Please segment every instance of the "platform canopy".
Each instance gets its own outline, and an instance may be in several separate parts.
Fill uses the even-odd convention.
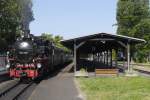
[[[95,48],[95,52],[102,51],[109,49],[113,49],[122,47],[126,47],[124,46],[128,44],[127,43],[131,44],[135,44],[145,42],[147,42],[143,39],[135,38],[121,35],[117,35],[105,33],[99,33],[91,35],[75,38],[73,39],[71,39],[61,41],[62,44],[67,47],[71,49],[72,51],[74,48],[74,44],[75,42],[77,46],[78,44],[83,43],[81,44],[85,45],[80,48],[80,52],[89,53],[91,53],[93,51],[93,47]]]
[[[117,54],[118,50],[118,49],[123,48],[126,52],[127,50],[127,60],[128,72],[131,72],[132,70],[132,68],[130,66],[130,46],[133,45],[140,43],[144,43],[147,42],[143,39],[135,38],[121,35],[117,35],[105,33],[99,33],[91,35],[75,38],[61,41],[62,44],[73,51],[74,53],[74,72],[76,72],[76,69],[78,56],[79,52],[81,54],[94,54],[92,55],[99,53],[111,52],[111,56],[113,48],[116,52]],[[112,56],[111,58],[111,66],[112,64]],[[117,65],[117,57],[116,59],[116,67]],[[108,59],[107,58],[107,63],[108,61]],[[108,58],[107,56],[105,55],[103,56],[106,56]]]

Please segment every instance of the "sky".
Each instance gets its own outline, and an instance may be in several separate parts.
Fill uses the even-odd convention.
[[[117,0],[33,0],[33,11],[35,20],[30,24],[30,29],[32,34],[39,35],[42,33],[50,33],[54,35],[60,35],[64,37],[64,39],[68,39],[77,37],[84,36],[97,33],[103,32],[115,34],[116,33],[116,29],[117,27],[112,25],[116,24],[116,8]]]

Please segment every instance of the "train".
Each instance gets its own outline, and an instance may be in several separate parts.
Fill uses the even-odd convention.
[[[6,67],[9,71],[9,76],[12,78],[22,79],[26,79],[33,80],[45,75],[53,71],[57,68],[58,70],[58,65],[66,63],[72,60],[72,56],[71,52],[66,51],[63,49],[59,48],[51,41],[43,39],[41,36],[35,36],[31,34],[27,34],[29,35],[24,35],[17,39],[15,43],[12,45],[10,49],[7,53],[7,63]]]

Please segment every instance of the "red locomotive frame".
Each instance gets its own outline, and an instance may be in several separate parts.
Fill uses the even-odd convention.
[[[33,64],[27,64],[25,65],[21,64],[23,65],[18,64],[17,66],[16,64],[16,68],[10,69],[10,77],[20,78],[24,76],[29,77],[27,78],[32,78],[33,79],[39,76],[39,74],[37,70],[36,69],[35,65]],[[23,68],[27,70],[20,70],[18,69],[23,69]],[[23,75],[24,74],[26,75]]]
[[[14,65],[14,66],[9,68],[9,73],[10,77],[15,78],[23,78],[25,77],[30,79],[34,79],[43,75],[44,74],[49,72],[50,71],[49,68],[48,57],[43,57],[45,58],[38,58],[34,59],[34,63],[26,64],[19,64],[19,63]],[[7,58],[9,59],[9,62],[15,62],[16,60],[11,58]],[[45,66],[39,69],[38,67],[37,69],[38,64],[42,64],[39,66]]]

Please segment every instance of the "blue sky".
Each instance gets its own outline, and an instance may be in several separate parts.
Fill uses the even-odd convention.
[[[68,39],[76,37],[83,36],[100,32],[115,33],[116,33],[116,27],[115,27],[111,25],[116,24],[116,8],[117,0],[33,0],[33,11],[35,20],[31,23],[30,27],[31,31],[32,34],[39,35],[42,33],[50,33],[56,35],[60,35],[64,37],[64,39]]]

